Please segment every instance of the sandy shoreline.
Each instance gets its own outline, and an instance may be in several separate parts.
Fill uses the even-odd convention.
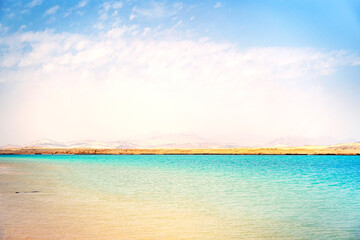
[[[0,165],[0,174],[9,174],[10,172],[11,167],[7,165],[1,164]]]
[[[64,169],[58,168],[48,168],[44,165],[15,163],[8,166],[25,173],[20,176],[15,176],[11,174],[0,175],[0,239],[37,239],[41,240],[50,239],[185,239],[191,239],[194,235],[198,239],[214,239],[212,234],[221,236],[221,232],[217,232],[213,229],[211,233],[206,233],[207,229],[213,228],[223,223],[218,219],[187,207],[171,207],[165,202],[159,202],[138,198],[132,198],[125,195],[112,194],[84,189],[69,184],[57,176]]]
[[[64,155],[360,155],[360,149],[347,148],[319,147],[295,147],[293,148],[247,148],[225,149],[103,149],[81,148],[64,149],[64,148],[53,149],[37,148],[2,149],[0,149],[0,155],[57,155],[55,154]]]

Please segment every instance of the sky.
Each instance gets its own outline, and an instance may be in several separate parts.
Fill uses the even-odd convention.
[[[313,0],[195,1],[143,1],[131,0],[117,1],[83,0],[77,1],[37,0],[20,1],[1,0],[0,5],[0,145],[11,144],[21,144],[44,138],[60,141],[91,139],[108,141],[145,138],[163,134],[193,134],[213,141],[249,145],[260,144],[280,137],[297,136],[312,138],[325,137],[360,140],[360,1],[354,0],[332,1]]]

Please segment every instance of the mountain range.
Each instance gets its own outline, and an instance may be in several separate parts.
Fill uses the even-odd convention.
[[[147,139],[128,141],[107,141],[87,140],[63,142],[56,141],[48,139],[44,139],[32,142],[22,145],[8,145],[0,147],[2,148],[83,148],[106,149],[153,149],[157,148],[176,149],[210,149],[231,148],[254,147],[284,147],[315,146],[325,146],[357,142],[353,139],[338,140],[330,137],[308,138],[296,136],[291,136],[278,138],[265,144],[254,146],[245,146],[234,143],[221,143],[205,139],[193,134],[167,134],[165,135],[158,135]]]

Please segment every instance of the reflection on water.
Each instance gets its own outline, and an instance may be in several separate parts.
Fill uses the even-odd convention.
[[[0,233],[4,239],[256,239],[360,239],[360,158],[356,156],[17,156],[0,157]]]

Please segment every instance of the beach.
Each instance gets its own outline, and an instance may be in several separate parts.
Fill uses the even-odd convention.
[[[199,1],[153,0],[149,1],[91,0],[0,0],[0,240],[262,240],[266,239],[287,240],[360,240],[360,0],[340,1],[270,1],[266,0],[246,1]]]
[[[195,213],[185,208],[172,208],[159,202],[155,204],[148,200],[124,197],[95,191],[87,191],[83,189],[77,188],[63,182],[54,175],[65,170],[44,166],[36,166],[9,164],[13,170],[1,174],[1,192],[0,196],[1,208],[1,226],[4,239],[139,239],[179,239],[187,236],[187,232],[191,232],[195,230],[203,232],[199,238],[216,239],[216,232],[206,232],[209,223],[213,224],[216,219],[199,213]],[[194,237],[193,233],[189,237]]]
[[[100,149],[92,148],[7,148],[0,149],[0,155],[65,155],[63,154],[70,155],[360,155],[360,143],[354,144],[346,144],[338,146],[313,146],[291,147],[282,147],[278,148],[274,147],[270,148],[238,148],[216,149],[173,149],[169,148],[153,149],[121,149],[113,148],[109,149],[99,148]]]

